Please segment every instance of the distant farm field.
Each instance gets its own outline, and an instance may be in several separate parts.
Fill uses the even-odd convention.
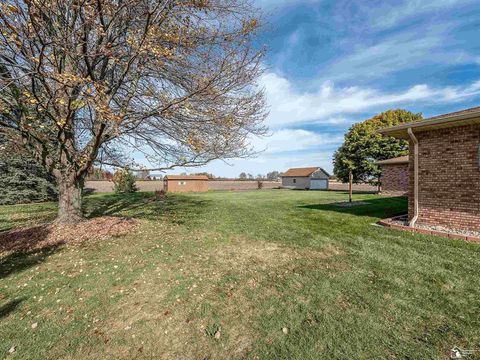
[[[234,180],[211,180],[209,183],[209,189],[217,191],[227,190],[254,190],[258,189],[258,182],[248,180],[244,181]],[[113,192],[113,182],[109,181],[86,181],[86,188],[93,190],[98,193],[106,193]],[[153,180],[149,181],[137,181],[136,184],[140,191],[151,192],[163,189],[163,181],[157,180]],[[368,192],[375,193],[378,187],[367,184],[353,184],[353,190],[357,192]],[[348,191],[348,185],[337,181],[330,181],[330,190],[337,191]],[[271,181],[262,181],[263,189],[274,189],[281,186],[281,182]]]
[[[254,190],[258,189],[258,181],[252,181],[248,180],[244,181],[232,180],[211,180],[209,183],[209,190],[213,190],[217,191],[222,190]],[[86,188],[99,193],[104,193],[113,192],[113,182],[109,181],[86,181]],[[140,191],[151,192],[163,189],[163,181],[159,180],[153,180],[149,181],[137,181],[136,184]],[[280,187],[282,183],[273,181],[262,181],[263,189],[271,189]]]
[[[364,204],[352,207],[338,206],[349,197],[345,192],[267,190],[174,195],[158,200],[150,192],[130,195],[96,194],[86,197],[85,210],[89,217],[122,216],[137,218],[139,224],[130,234],[22,252],[7,251],[0,255],[0,358],[27,359],[368,359],[390,358],[429,359],[448,358],[453,346],[480,351],[480,246],[459,241],[386,229],[374,225],[379,219],[406,212],[407,204],[405,198],[387,198],[369,194],[354,195]],[[52,220],[55,215],[55,204],[0,206],[0,228],[3,232]]]

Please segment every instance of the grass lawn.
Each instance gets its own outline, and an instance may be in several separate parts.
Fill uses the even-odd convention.
[[[355,195],[367,204],[345,209],[332,203],[347,199],[346,193],[271,190],[246,192],[217,192],[183,195],[169,195],[165,201],[155,201],[150,193],[139,193],[128,196],[94,194],[86,199],[85,210],[89,216],[113,215],[135,217],[142,222],[130,235],[28,253],[0,255],[0,358],[25,359],[110,359],[127,358],[184,359],[316,359],[327,358],[350,359],[404,358],[415,359],[448,358],[452,346],[480,351],[480,246],[459,241],[397,231],[373,226],[378,219],[406,212],[406,199],[384,198],[373,195]],[[55,216],[53,204],[0,207],[0,230],[47,221]],[[7,354],[13,345],[16,352]]]

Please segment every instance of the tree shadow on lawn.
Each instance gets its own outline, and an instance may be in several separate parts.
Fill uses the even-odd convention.
[[[318,210],[342,213],[357,216],[384,218],[405,214],[408,210],[408,200],[404,197],[380,197],[373,199],[368,199],[354,200],[354,203],[358,201],[359,205],[347,206],[343,206],[344,202],[339,202],[323,204],[316,204],[299,206],[299,208],[314,210]]]
[[[366,194],[374,195],[379,193],[378,192],[377,190],[355,190],[355,189],[351,192],[354,194],[359,194],[359,195],[363,194],[367,195]],[[328,191],[330,192],[343,193],[347,194],[349,193],[345,191],[347,190],[341,189],[333,189],[329,188]],[[326,191],[324,190],[313,190],[316,191]],[[312,191],[311,189],[310,191]]]
[[[21,272],[38,265],[46,260],[50,256],[56,252],[59,249],[60,245],[52,245],[44,248],[27,251],[22,251],[12,252],[2,257],[0,254],[0,279],[4,279],[10,276]],[[17,308],[26,298],[18,298],[11,300],[0,306],[0,319],[8,316],[9,314],[14,312]]]
[[[5,279],[10,276],[15,274],[20,273],[45,261],[59,249],[60,245],[52,245],[44,248],[27,251],[16,251],[3,256],[0,255],[0,280]],[[17,308],[26,298],[18,298],[11,300],[0,306],[0,319],[6,317],[11,313],[15,312]]]
[[[9,242],[0,244],[0,279],[5,278],[15,273],[17,273],[39,264],[45,260],[59,249],[63,244],[63,242],[59,242],[54,244],[42,244],[45,235],[38,236],[31,240],[24,240],[29,239],[27,236],[19,237],[20,241],[14,241],[17,239],[13,239]],[[33,228],[29,228],[21,231],[32,231]],[[38,230],[39,227],[35,227],[34,229]]]
[[[174,215],[177,223],[183,223],[193,216],[206,209],[212,200],[198,199],[179,194],[170,194],[163,198],[157,198],[153,193],[145,192],[138,192],[130,194],[111,194],[100,196],[87,197],[84,208],[85,214],[88,218],[92,218],[102,216],[126,216],[138,219],[154,220],[167,215]]]
[[[19,298],[21,299],[16,299],[9,301],[5,304],[0,306],[0,319],[1,319],[8,316],[11,312],[15,311],[18,306],[26,299],[24,298]]]
[[[57,214],[56,209],[54,208],[46,207],[39,210],[36,203],[30,204],[23,204],[12,209],[9,213],[3,214],[0,217],[0,234],[7,231],[23,226],[49,222],[54,220]]]

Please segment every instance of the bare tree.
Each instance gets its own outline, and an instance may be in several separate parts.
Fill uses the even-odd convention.
[[[267,172],[266,178],[270,181],[278,181],[279,177],[280,177],[280,173],[277,171]]]
[[[57,179],[60,194],[58,222],[73,222],[81,220],[81,193],[88,170],[97,162],[114,166],[128,166],[135,171],[137,166],[125,155],[126,150],[144,153],[152,166],[151,171],[169,169],[178,166],[201,166],[214,159],[248,157],[252,153],[247,140],[250,135],[261,135],[266,132],[262,124],[266,114],[263,91],[255,85],[262,71],[261,62],[264,51],[253,46],[258,24],[258,13],[248,0],[4,0],[0,5],[0,133],[10,140],[20,144],[38,159]]]
[[[137,171],[136,175],[137,179],[142,180],[149,180],[150,178],[150,171],[142,166],[141,168],[140,166],[140,170]]]

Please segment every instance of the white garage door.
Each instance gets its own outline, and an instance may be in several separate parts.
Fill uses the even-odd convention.
[[[310,182],[310,189],[315,190],[324,190],[328,189],[328,180],[320,179],[312,179]]]

